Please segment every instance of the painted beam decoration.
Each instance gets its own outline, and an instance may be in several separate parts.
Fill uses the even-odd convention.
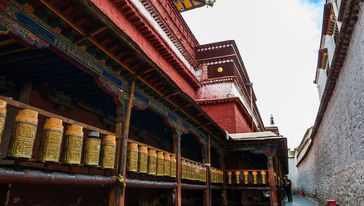
[[[325,69],[326,67],[327,62],[328,58],[328,53],[327,48],[323,48],[325,49],[321,49],[319,52],[319,57],[318,68],[321,69]]]
[[[114,74],[111,69],[75,45],[69,40],[58,33],[51,27],[42,22],[39,18],[35,16],[16,2],[11,0],[8,5],[4,13],[0,17],[0,34],[7,34],[9,31],[20,37],[33,46],[36,46],[40,48],[45,48],[51,45],[81,64],[88,69],[94,74],[96,82],[109,93],[118,98],[118,100],[122,105],[127,98],[128,82],[121,77]],[[158,103],[138,89],[135,90],[133,105],[138,109],[145,109],[149,107],[168,119],[171,126],[179,129],[185,133],[191,132],[200,138],[201,142],[206,142],[206,135],[202,133],[178,116],[162,105]]]
[[[213,6],[215,2],[215,0],[174,0],[174,2],[178,11],[182,12],[190,10],[197,8],[202,7],[206,5],[207,6]]]

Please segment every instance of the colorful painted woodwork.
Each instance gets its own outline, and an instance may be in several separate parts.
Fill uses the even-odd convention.
[[[81,162],[82,151],[83,143],[83,127],[79,125],[69,125],[65,133],[65,145],[64,162],[67,164],[80,164]]]
[[[171,177],[176,177],[176,159],[174,155],[171,155],[171,167],[170,165],[171,169]]]
[[[85,157],[85,164],[91,166],[97,166],[99,163],[100,150],[101,146],[101,141],[99,138],[100,134],[98,132],[92,131],[90,132],[89,133],[87,140],[86,138]]]
[[[103,168],[110,169],[114,169],[115,164],[116,146],[116,137],[112,135],[107,135],[103,138],[102,145],[102,150],[101,157],[102,155],[101,165]]]
[[[160,151],[158,151],[157,154],[157,174],[155,175],[159,176],[163,176],[164,174],[164,153]]]
[[[138,156],[139,161],[138,166],[138,172],[141,173],[147,173],[148,169],[148,148],[145,146],[139,145],[138,148],[138,152],[139,158]]]
[[[41,145],[39,153],[39,157],[40,161],[47,162],[59,162],[60,157],[61,149],[63,134],[63,129],[62,120],[55,118],[47,118],[45,123],[43,127],[43,135],[41,141]]]
[[[262,184],[266,184],[266,171],[263,170],[260,172],[261,176]]]
[[[12,157],[21,158],[32,158],[33,147],[36,135],[38,120],[38,112],[32,110],[26,109],[18,111],[11,136],[11,140],[10,147],[8,152],[8,156]]]
[[[166,153],[164,155],[164,176],[171,176],[171,164],[170,155]]]
[[[129,143],[127,149],[127,170],[131,172],[137,172],[138,170],[138,145],[135,143]]]
[[[148,152],[148,174],[151,175],[156,175],[156,168],[157,162],[156,164],[157,159],[156,161],[157,156],[156,154],[156,150],[152,149],[149,149]]]
[[[240,173],[241,175],[240,171],[235,171],[236,180],[236,184],[240,184]]]
[[[3,100],[0,99],[0,145],[1,143],[2,135],[3,133],[6,119],[7,109],[7,102]]]

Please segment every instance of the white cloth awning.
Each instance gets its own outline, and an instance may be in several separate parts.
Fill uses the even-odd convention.
[[[278,135],[270,131],[263,131],[265,132],[261,132],[245,133],[229,133],[229,136],[234,140],[254,139],[259,138],[264,138],[264,139],[268,137],[276,138],[280,136],[276,136]]]

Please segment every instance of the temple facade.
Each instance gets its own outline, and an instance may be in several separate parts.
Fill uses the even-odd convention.
[[[238,49],[234,41],[228,41],[200,45],[179,12],[204,6],[212,6],[214,1],[125,0],[0,0],[0,205],[141,205],[145,206],[170,205],[224,205],[233,204],[256,205],[279,205],[283,197],[281,188],[283,177],[288,171],[286,138],[279,134],[278,128],[265,128],[256,105],[257,98]]]

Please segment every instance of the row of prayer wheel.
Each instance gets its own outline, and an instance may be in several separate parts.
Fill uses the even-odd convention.
[[[143,145],[139,145],[136,143],[128,143],[127,164],[127,171],[134,172],[156,176],[161,176],[176,177],[176,160],[175,156],[168,153],[161,152]]]
[[[206,182],[206,168],[203,166],[199,164],[186,161],[187,160],[182,160],[181,163],[182,171],[181,178],[187,180],[195,181]]]
[[[249,184],[253,184],[257,185],[260,184],[264,185],[267,184],[266,174],[267,174],[265,170],[255,170],[251,171],[246,170],[242,171],[233,171],[235,172],[229,171],[227,173],[227,180],[228,184]],[[241,175],[243,175],[243,182],[241,182]],[[235,177],[232,176],[234,175]],[[260,175],[260,179],[259,177]]]
[[[110,169],[114,168],[115,161],[116,143],[115,136],[111,135],[105,136],[101,142],[98,132],[90,132],[88,137],[85,142],[85,148],[83,145],[84,140],[83,135],[83,127],[78,125],[69,125],[64,136],[63,163],[77,165],[81,164],[82,157],[83,154],[83,161],[82,163],[91,166],[99,166]],[[23,158],[27,159],[32,158],[33,152],[33,148],[37,132],[38,122],[38,112],[28,109],[18,110],[13,127],[8,154],[9,157],[18,158]],[[64,128],[61,119],[53,118],[47,118],[43,126],[40,149],[39,150],[39,160],[43,162],[60,162],[61,150],[63,139]],[[4,128],[6,116],[6,102],[0,99],[0,141]]]
[[[211,183],[223,183],[224,176],[224,172],[221,170],[216,169],[212,168],[210,168]]]

